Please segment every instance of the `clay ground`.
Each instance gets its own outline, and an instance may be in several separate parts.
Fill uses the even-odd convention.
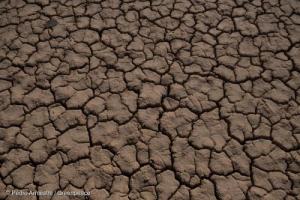
[[[0,0],[0,199],[9,200],[155,200],[300,200],[300,0],[294,0],[75,0]],[[26,191],[53,192],[53,195],[25,195]],[[58,195],[58,191],[70,192],[62,196]],[[78,193],[87,192],[86,197]]]

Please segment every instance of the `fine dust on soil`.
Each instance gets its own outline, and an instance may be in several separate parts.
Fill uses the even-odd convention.
[[[91,0],[0,0],[0,199],[9,200],[171,200],[300,200],[300,0]],[[26,191],[53,192],[53,195],[26,195]],[[59,196],[55,191],[69,192]]]

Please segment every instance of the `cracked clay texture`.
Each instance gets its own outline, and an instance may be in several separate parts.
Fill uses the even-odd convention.
[[[90,0],[0,0],[0,199],[7,200],[300,200],[300,0]],[[39,192],[52,191],[53,195],[18,195],[13,192]],[[85,191],[87,195],[74,195]],[[68,192],[58,196],[58,191]]]

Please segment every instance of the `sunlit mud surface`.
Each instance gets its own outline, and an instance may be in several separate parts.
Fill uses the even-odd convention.
[[[105,0],[0,0],[0,199],[9,200],[182,200],[300,200],[300,0],[181,0]],[[52,195],[25,195],[26,191],[52,192]],[[59,191],[70,192],[59,196]],[[81,194],[70,195],[73,190]]]

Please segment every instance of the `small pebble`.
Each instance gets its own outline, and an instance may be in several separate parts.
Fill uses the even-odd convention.
[[[58,23],[55,19],[51,19],[47,22],[46,26],[47,28],[51,28],[56,26]]]

